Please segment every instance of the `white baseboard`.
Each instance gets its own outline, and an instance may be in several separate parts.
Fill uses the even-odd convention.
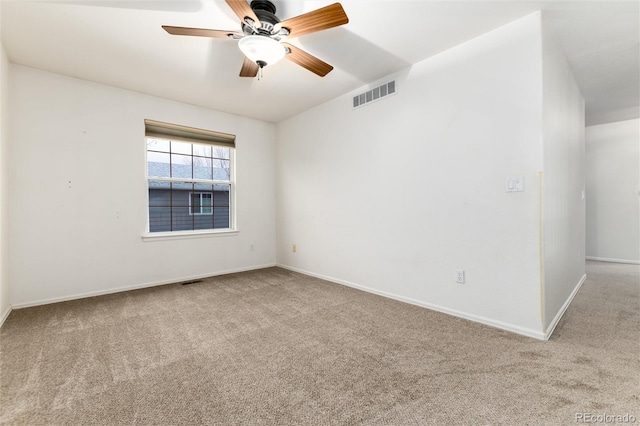
[[[4,313],[0,316],[0,329],[8,317],[12,310],[12,305],[8,306]]]
[[[560,320],[578,292],[582,285],[586,279],[586,274],[582,276],[582,277],[575,287],[570,295],[554,318],[546,330],[544,340],[548,340],[553,333],[556,327]]]
[[[636,260],[622,259],[606,258],[598,257],[586,256],[586,260],[590,260],[606,262],[608,262],[630,264],[640,265],[640,261]]]
[[[434,304],[422,301],[375,289],[369,287],[332,277],[322,275],[285,265],[281,264],[277,264],[276,266],[306,275],[354,288],[370,293],[418,306],[465,319],[497,328],[511,332],[540,340],[546,340],[547,338],[543,332],[506,323],[496,320],[464,312]]]
[[[13,309],[18,309],[67,301],[110,294],[139,289],[164,285],[177,283],[207,278],[216,276],[267,268],[276,266],[276,263],[240,268],[199,275],[189,276],[177,279],[166,280],[149,283],[121,287],[77,294],[52,298],[36,300],[31,302],[19,303],[11,305]]]

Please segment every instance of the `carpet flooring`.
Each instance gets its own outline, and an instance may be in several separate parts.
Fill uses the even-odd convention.
[[[0,332],[0,423],[24,425],[289,425],[427,425],[576,425],[576,416],[631,415],[640,423],[639,300],[639,266],[588,262],[588,277],[549,341],[543,342],[277,268],[220,276],[189,285],[176,284],[12,311]]]

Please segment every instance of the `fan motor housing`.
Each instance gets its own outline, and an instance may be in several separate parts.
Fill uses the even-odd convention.
[[[275,4],[267,0],[252,0],[250,6],[260,21],[260,27],[257,29],[259,34],[271,36],[273,34],[274,26],[281,21],[275,14],[276,10]],[[243,26],[243,30],[246,32],[247,28]]]

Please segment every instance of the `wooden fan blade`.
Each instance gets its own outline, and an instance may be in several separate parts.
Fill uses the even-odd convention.
[[[310,33],[335,27],[346,24],[349,20],[343,8],[339,2],[299,16],[285,20],[279,23],[279,27],[287,28],[290,32],[289,37],[296,37]]]
[[[245,56],[243,64],[240,73],[240,77],[254,77],[258,74],[259,67],[256,63],[252,61]]]
[[[285,58],[322,77],[326,76],[334,67],[328,64],[308,53],[288,43],[281,43],[290,51],[285,56]]]
[[[175,35],[200,36],[203,37],[224,38],[228,38],[232,35],[236,35],[242,38],[243,34],[232,31],[193,28],[184,27],[164,26],[161,27],[170,34]]]
[[[259,19],[249,5],[246,0],[225,0],[229,6],[240,19],[241,22],[245,22],[245,17],[248,17],[254,21],[256,27],[259,27]]]

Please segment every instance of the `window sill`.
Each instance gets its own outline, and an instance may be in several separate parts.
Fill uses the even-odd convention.
[[[223,230],[213,230],[191,231],[158,232],[150,233],[146,233],[142,235],[142,241],[161,241],[183,239],[203,238],[212,237],[217,237],[232,236],[238,234],[238,230],[232,230],[227,229]]]

